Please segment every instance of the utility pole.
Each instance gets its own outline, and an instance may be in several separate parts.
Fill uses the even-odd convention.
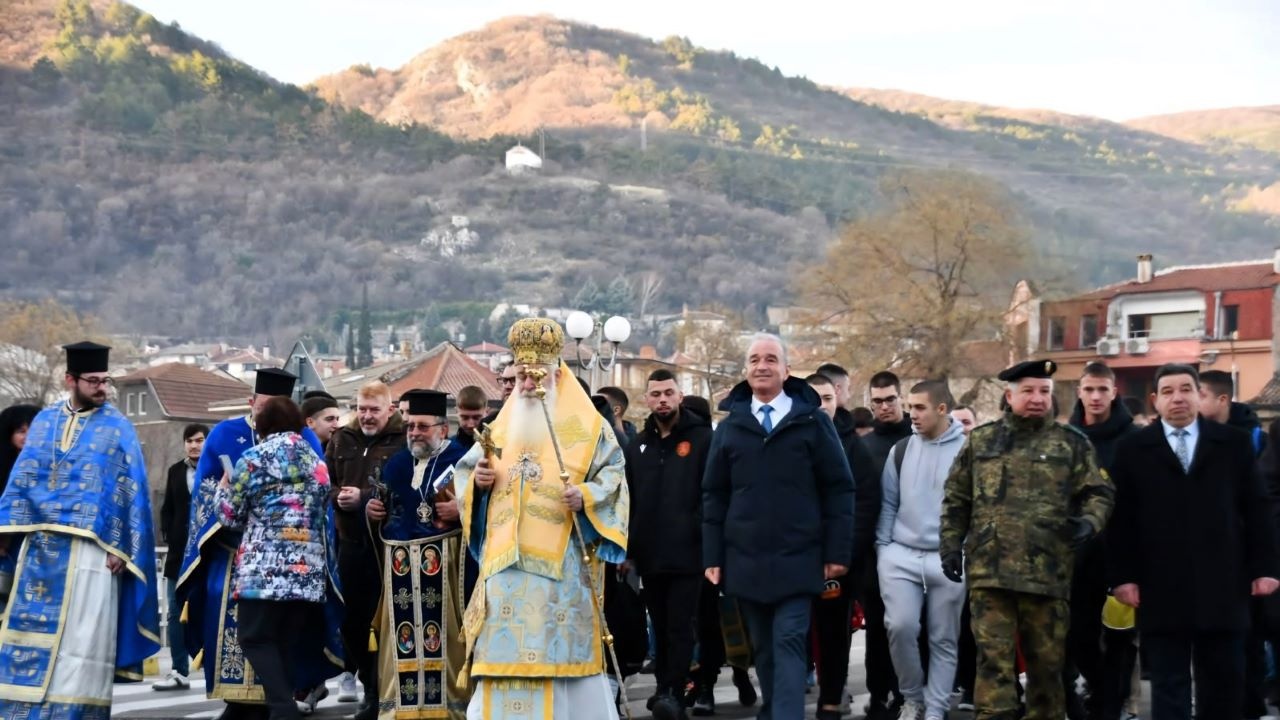
[[[641,125],[641,149],[642,153],[646,152],[647,148],[647,118],[642,118]]]

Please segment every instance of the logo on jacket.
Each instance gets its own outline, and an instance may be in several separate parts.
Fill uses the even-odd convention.
[[[676,454],[680,457],[687,457],[691,452],[691,443],[688,441],[681,441],[676,447]]]

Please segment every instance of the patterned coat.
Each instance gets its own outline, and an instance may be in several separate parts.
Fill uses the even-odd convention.
[[[1101,532],[1111,513],[1115,491],[1107,475],[1098,468],[1095,451],[1085,436],[1075,429],[1041,418],[1024,418],[1006,413],[1003,418],[975,429],[953,464],[947,480],[941,522],[941,555],[964,549],[968,587],[1008,590],[1065,599],[1069,596],[1074,555],[1071,545],[1071,517],[1082,517],[1091,524],[1095,533]]]
[[[221,522],[230,527],[245,529],[235,560],[233,598],[242,599],[324,602],[326,586],[326,505],[330,487],[326,464],[302,436],[295,433],[278,433],[246,451],[237,464],[229,487],[219,487],[214,500]]]

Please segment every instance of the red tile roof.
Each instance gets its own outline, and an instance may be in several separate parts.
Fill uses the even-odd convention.
[[[485,341],[481,343],[465,348],[464,352],[469,353],[488,353],[492,354],[505,353],[510,353],[509,349],[503,346]]]
[[[1274,374],[1270,380],[1264,386],[1257,396],[1249,400],[1247,404],[1255,408],[1280,408],[1280,374]]]
[[[121,386],[145,381],[149,384],[165,415],[172,418],[216,420],[222,418],[221,414],[209,412],[209,406],[235,400],[246,400],[253,390],[245,383],[186,364],[174,362],[143,369],[119,378],[116,383]]]
[[[1206,265],[1173,267],[1158,271],[1149,283],[1140,283],[1135,279],[1103,287],[1070,299],[1106,299],[1125,294],[1161,292],[1192,289],[1208,292],[1273,287],[1280,284],[1280,274],[1275,273],[1272,260]]]
[[[472,385],[480,387],[489,400],[500,400],[503,392],[497,383],[495,374],[469,357],[453,343],[444,342],[431,349],[421,358],[401,365],[385,374],[382,378],[390,387],[394,397],[398,397],[405,391],[416,388],[429,388],[455,395],[464,387]]]

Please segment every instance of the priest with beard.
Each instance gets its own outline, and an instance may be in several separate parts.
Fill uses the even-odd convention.
[[[513,324],[508,337],[516,368],[517,386],[489,430],[457,465],[458,506],[469,551],[480,560],[480,576],[465,613],[464,627],[469,674],[477,682],[468,710],[468,720],[554,719],[567,720],[617,719],[613,692],[605,677],[606,633],[601,604],[605,564],[625,561],[630,506],[622,453],[616,437],[561,359],[565,333],[554,320],[528,317]]]
[[[430,390],[412,390],[400,398],[407,406],[403,418],[408,447],[389,458],[381,471],[382,486],[365,506],[366,517],[383,541],[382,596],[378,606],[378,717],[382,720],[414,720],[425,717],[465,718],[469,689],[456,683],[465,648],[460,635],[465,595],[461,530],[452,484],[453,468],[466,452],[462,446],[448,438],[447,394]]]

